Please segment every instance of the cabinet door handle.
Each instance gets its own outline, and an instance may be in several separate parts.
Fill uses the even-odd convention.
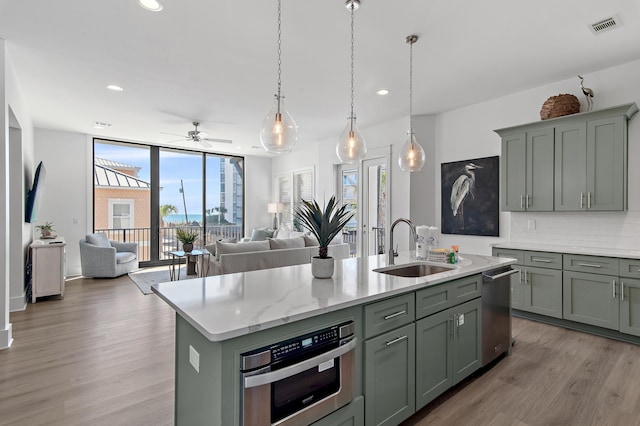
[[[383,317],[384,320],[388,320],[399,316],[407,313],[406,312],[405,310],[401,310],[403,311],[399,311],[392,314],[387,315]]]
[[[624,301],[624,283],[621,279],[621,301]]]
[[[612,291],[613,299],[617,298],[616,297],[616,290],[615,286],[616,284],[616,280],[614,280],[616,279],[612,280]]]
[[[527,285],[527,271],[525,268],[524,273],[524,285]]]
[[[385,346],[387,346],[387,347],[395,344],[408,338],[407,334],[403,336],[399,337],[386,342]]]
[[[597,268],[601,268],[601,265],[597,264],[583,263],[578,263],[578,266],[590,267]]]
[[[591,209],[591,192],[589,192],[591,191],[587,192],[587,208],[590,209]]]
[[[449,330],[449,335],[454,339],[455,339],[454,328],[454,318],[448,318],[447,321],[452,323],[451,324]]]
[[[522,286],[523,282],[522,275],[523,275],[521,270],[520,272],[519,270],[519,282]]]
[[[539,258],[532,257],[531,260],[533,262],[551,263],[552,263],[552,260],[549,259]]]
[[[526,208],[528,209],[530,206],[530,196],[528,193],[526,196]]]
[[[583,209],[584,207],[584,194],[582,191],[580,194],[580,209]]]
[[[524,196],[525,195],[521,194],[520,201],[521,209],[524,209]]]

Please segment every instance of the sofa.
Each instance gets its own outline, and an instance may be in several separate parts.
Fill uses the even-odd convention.
[[[82,275],[86,277],[99,278],[114,278],[135,270],[139,269],[138,252],[138,244],[134,242],[120,242],[109,240],[106,234],[102,233],[88,234],[85,238],[79,241]]]
[[[312,257],[318,254],[318,242],[314,238],[302,233],[295,233],[293,237],[288,233],[280,233],[280,238],[268,238],[264,240],[250,241],[244,241],[238,243],[221,241],[204,247],[212,254],[209,258],[209,275],[217,275],[296,265],[310,263]],[[344,259],[350,257],[349,245],[338,240],[329,245],[329,255],[337,259]]]

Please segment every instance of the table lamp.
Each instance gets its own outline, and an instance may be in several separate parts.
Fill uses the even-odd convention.
[[[278,229],[278,213],[282,212],[283,210],[283,205],[279,203],[268,203],[268,213],[272,213],[274,214],[273,221],[273,226],[272,224],[273,229]]]

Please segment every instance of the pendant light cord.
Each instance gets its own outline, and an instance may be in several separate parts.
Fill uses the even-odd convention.
[[[410,124],[409,131],[410,133],[411,143],[413,146],[413,140],[411,136],[413,133],[413,125],[412,102],[412,87],[413,89],[412,80],[412,55],[413,45],[414,41],[410,41],[410,58],[409,63],[410,61],[409,72],[409,116]]]
[[[354,111],[354,12],[355,8],[353,2],[350,7],[351,11],[351,72],[351,100],[350,123],[350,130],[353,131]]]
[[[278,44],[277,42],[278,47],[277,52],[278,57],[277,68],[277,74],[278,78],[277,87],[277,113],[280,114],[281,85],[281,0],[278,0],[277,4],[278,8],[278,23],[277,38]]]

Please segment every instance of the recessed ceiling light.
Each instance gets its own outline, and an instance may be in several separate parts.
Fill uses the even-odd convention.
[[[107,85],[106,88],[113,91],[120,92],[124,91],[124,90],[121,86],[110,84],[111,85]]]
[[[162,10],[163,6],[159,1],[155,0],[138,0],[139,5],[144,8],[150,11],[154,11],[157,12]]]
[[[381,89],[377,91],[376,94],[381,96],[385,96],[385,95],[389,94],[389,90],[387,89]]]

